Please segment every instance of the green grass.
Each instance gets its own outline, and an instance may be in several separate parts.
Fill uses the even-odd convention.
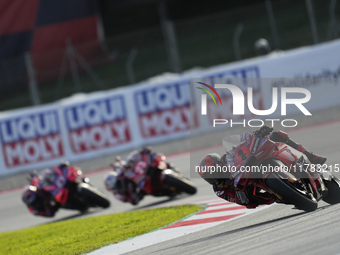
[[[182,206],[170,207],[115,214],[75,220],[51,223],[16,231],[0,233],[0,254],[31,254],[80,254],[87,253],[106,245],[116,243],[132,237],[140,235],[162,227],[178,220],[199,210],[201,207],[197,205],[186,205]]]

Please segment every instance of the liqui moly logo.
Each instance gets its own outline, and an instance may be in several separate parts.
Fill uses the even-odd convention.
[[[193,117],[190,113],[190,83],[188,79],[184,81],[145,89],[135,92],[134,96],[136,104],[136,110],[138,114],[139,123],[142,135],[144,138],[151,137],[155,137],[169,134],[182,132],[190,130],[190,124],[193,128],[198,123],[190,119]]]
[[[124,98],[123,96],[111,96],[113,97],[103,98],[96,100],[74,104],[66,107],[63,111],[67,126],[71,148],[74,153],[82,153],[116,146],[127,143],[131,140],[131,133],[127,117]]]
[[[16,117],[0,120],[0,131],[3,155],[5,163],[8,168],[41,162],[48,160],[59,158],[62,158],[64,155],[59,123],[57,111],[43,111],[35,113],[23,115]]]

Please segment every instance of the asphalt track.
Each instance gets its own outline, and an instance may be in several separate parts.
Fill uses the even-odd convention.
[[[340,254],[340,242],[338,242],[340,234],[340,205],[331,206],[321,201],[317,210],[311,213],[305,213],[287,205],[275,205],[258,213],[254,213],[236,220],[220,224],[216,227],[164,242],[135,251],[128,254],[203,254],[215,253],[234,254],[243,254],[247,253],[258,254]],[[93,210],[83,216],[74,211],[60,210],[54,219],[47,219],[30,215],[20,199],[21,190],[0,193],[0,232],[14,230],[43,224],[54,221],[107,214],[140,209],[152,206],[167,206],[177,202],[189,203],[193,201],[215,198],[210,186],[201,179],[191,178],[198,188],[198,193],[193,196],[182,197],[174,201],[161,198],[146,197],[138,206],[134,206],[116,201],[112,195],[104,190],[103,180],[106,171],[97,172],[88,175],[93,183],[111,199],[111,208],[104,210]],[[291,137],[311,150],[327,156],[327,164],[333,166],[340,163],[339,156],[340,147],[339,142],[340,138],[339,134],[340,122],[334,122],[329,124],[301,129],[290,133]],[[171,162],[177,165],[185,175],[189,177],[189,154],[181,153],[170,158]],[[213,150],[221,153],[223,148],[210,148],[205,150],[200,150],[190,155],[199,157]],[[340,173],[334,174],[340,177]]]
[[[339,240],[340,232],[340,204],[331,206],[324,202],[320,202],[317,210],[311,213],[307,213],[295,209],[291,206],[277,204],[259,212],[221,224],[217,226],[203,231],[190,234],[183,237],[174,239],[131,252],[126,254],[229,254],[340,254],[340,244]],[[311,150],[315,151],[328,157],[327,164],[332,165],[340,163],[339,156],[340,147],[339,142],[340,138],[339,134],[340,122],[319,126],[311,128],[304,128],[290,134],[291,136]],[[339,173],[334,174],[339,177]]]

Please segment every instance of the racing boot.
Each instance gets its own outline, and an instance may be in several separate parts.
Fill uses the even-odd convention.
[[[279,132],[273,132],[271,136],[271,140],[272,140],[275,142],[281,142],[285,143],[290,146],[306,155],[312,164],[324,164],[327,159],[327,158],[324,157],[313,153],[309,151],[304,147],[300,144],[295,143],[293,140],[289,139],[288,134],[282,131],[277,131]]]

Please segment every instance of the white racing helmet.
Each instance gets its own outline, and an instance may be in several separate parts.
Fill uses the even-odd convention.
[[[110,171],[105,177],[104,181],[106,189],[109,191],[116,191],[117,189],[118,176],[117,172],[113,171]]]

